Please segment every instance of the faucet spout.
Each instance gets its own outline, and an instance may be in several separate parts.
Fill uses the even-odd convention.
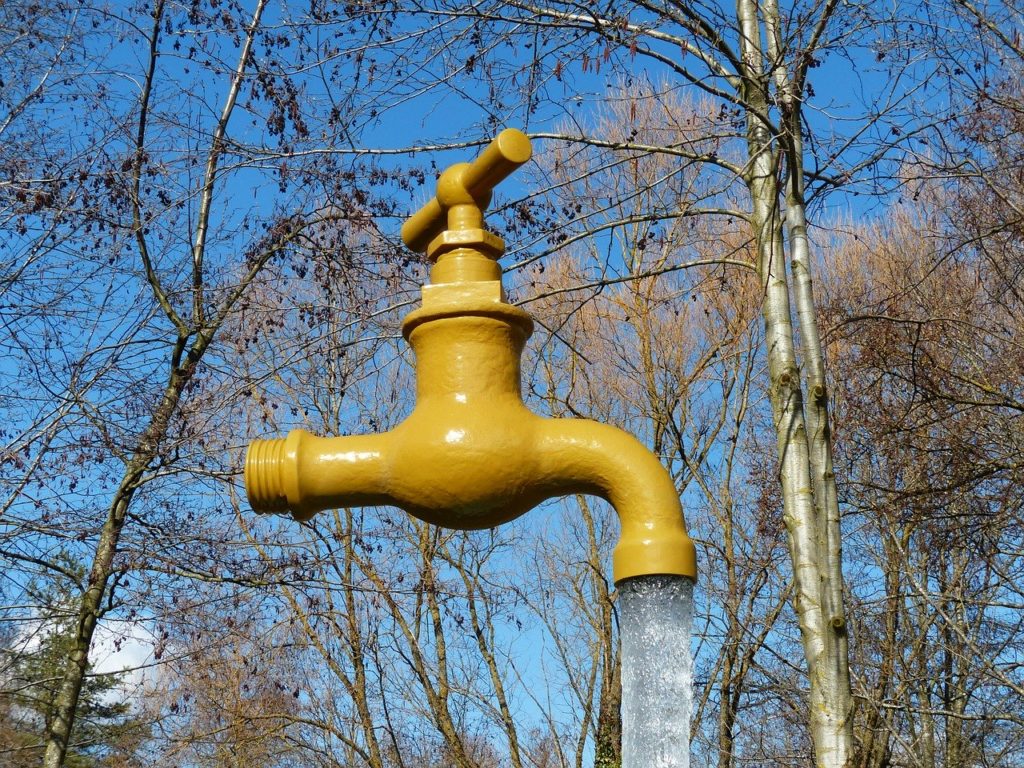
[[[616,583],[628,578],[646,575],[680,575],[696,579],[696,556],[695,547],[687,532],[679,496],[672,478],[657,457],[631,435],[617,428],[589,420],[573,419],[544,419],[540,425],[538,447],[542,466],[561,477],[565,489],[562,493],[586,493],[598,496],[609,502],[617,513],[620,524],[620,538],[613,552],[613,578]]]
[[[636,576],[666,574],[696,577],[696,550],[686,531],[680,502],[672,479],[655,456],[630,435],[614,427],[587,420],[541,418],[520,403],[506,402],[502,407],[443,414],[443,404],[419,406],[403,424],[384,434],[323,438],[295,429],[284,439],[252,442],[247,458],[245,476],[250,505],[258,512],[291,511],[295,519],[306,520],[319,510],[345,506],[394,505],[425,521],[451,528],[471,529],[491,527],[516,518],[549,498],[580,493],[599,496],[611,503],[620,520],[621,536],[613,554],[613,577],[616,582]]]
[[[416,355],[416,406],[406,419],[390,431],[374,435],[318,437],[297,429],[283,439],[252,442],[246,456],[245,485],[251,507],[258,512],[291,512],[296,519],[307,519],[320,510],[345,506],[394,505],[425,521],[449,528],[470,529],[493,527],[523,514],[549,498],[578,493],[593,494],[610,501],[621,521],[621,538],[612,557],[615,582],[641,575],[678,575],[696,578],[695,548],[686,531],[679,497],[671,476],[653,454],[623,430],[588,420],[542,418],[526,408],[520,396],[520,357],[533,325],[528,313],[506,302],[497,261],[504,247],[500,239],[483,229],[482,213],[494,184],[529,158],[529,141],[517,131],[504,131],[475,163],[456,166],[442,174],[437,197],[405,225],[402,236],[416,249],[426,248],[434,263],[431,284],[424,286],[422,306],[404,318],[403,333]]]

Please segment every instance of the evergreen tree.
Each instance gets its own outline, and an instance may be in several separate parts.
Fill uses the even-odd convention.
[[[11,768],[38,766],[45,750],[46,736],[56,714],[56,701],[65,661],[73,635],[71,624],[75,619],[71,590],[65,582],[32,588],[40,610],[39,618],[7,629],[0,637],[0,763]],[[119,688],[125,673],[94,674],[91,665],[79,698],[75,734],[65,762],[66,768],[98,768],[129,765],[134,748],[146,732],[145,724],[132,712],[132,705]]]

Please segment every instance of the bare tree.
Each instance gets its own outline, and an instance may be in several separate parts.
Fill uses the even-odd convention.
[[[620,424],[643,437],[674,471],[701,549],[702,622],[697,662],[702,674],[694,724],[694,755],[711,763],[730,766],[734,760],[785,759],[766,727],[766,698],[785,711],[794,704],[795,689],[764,669],[776,666],[764,651],[785,603],[782,521],[774,509],[780,500],[771,478],[774,461],[753,436],[752,425],[764,416],[755,371],[761,363],[756,317],[760,297],[745,233],[734,224],[698,214],[688,201],[713,201],[716,180],[700,177],[698,165],[680,170],[673,157],[646,152],[610,164],[599,150],[553,153],[539,162],[551,191],[532,205],[531,212],[581,211],[580,200],[611,200],[624,189],[632,190],[628,200],[580,215],[592,231],[608,227],[610,238],[583,239],[529,269],[530,305],[544,329],[533,384],[542,406],[559,415],[585,415]],[[538,606],[554,637],[579,635],[570,628],[584,620],[592,659],[569,661],[582,647],[556,645],[567,666],[581,669],[572,689],[584,718],[593,718],[598,765],[618,765],[617,641],[606,561],[615,524],[606,507],[578,501],[568,507],[559,525],[568,531],[545,546],[545,600]],[[717,146],[707,105],[656,95],[644,85],[627,89],[611,89],[601,128],[610,139],[656,145],[670,133],[689,146],[711,152]],[[673,178],[672,184],[657,186],[658,179]]]
[[[1005,653],[1018,646],[1020,595],[1010,553],[1018,549],[1016,526],[1020,516],[1018,430],[1019,355],[1015,338],[1019,315],[1005,304],[1005,278],[982,249],[964,248],[960,227],[950,227],[946,216],[957,204],[933,182],[910,182],[913,198],[896,208],[887,224],[858,230],[845,244],[828,280],[827,321],[832,327],[829,342],[848,362],[848,375],[838,386],[843,432],[841,462],[848,467],[848,504],[861,521],[854,558],[868,569],[855,586],[859,630],[858,655],[861,736],[857,765],[880,766],[903,763],[922,766],[1001,765],[1018,746],[1020,682],[1007,670]]]

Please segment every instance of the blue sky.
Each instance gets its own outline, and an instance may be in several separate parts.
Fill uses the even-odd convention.
[[[475,155],[473,148],[362,159],[354,150],[397,150],[456,141],[486,141],[500,125],[540,133],[575,130],[574,123],[590,128],[610,86],[628,89],[629,80],[665,83],[662,68],[619,51],[598,71],[599,44],[586,66],[563,38],[533,42],[560,53],[559,75],[552,64],[531,68],[533,52],[520,44],[496,46],[492,64],[510,84],[513,70],[520,70],[519,89],[501,109],[493,108],[483,67],[486,56],[469,72],[465,47],[428,49],[448,32],[405,42],[412,64],[382,51],[377,79],[370,83],[365,66],[354,89],[357,67],[340,59],[295,76],[303,108],[322,114],[331,101],[353,119],[349,144],[341,131],[290,138],[285,149],[268,127],[269,99],[245,94],[227,137],[241,146],[226,153],[215,213],[211,265],[228,278],[265,223],[284,210],[315,210],[325,202],[324,191],[289,180],[281,189],[280,164],[315,173],[319,162],[299,157],[304,150],[327,155],[344,152],[337,168],[352,168],[361,184],[371,164],[386,168],[433,164],[439,169]],[[9,403],[29,389],[45,403],[47,385],[66,392],[76,360],[101,377],[89,394],[91,407],[118,414],[118,436],[131,437],[133,408],[144,404],[162,384],[168,349],[168,324],[149,302],[123,219],[119,235],[102,237],[96,251],[88,234],[68,223],[76,238],[28,273],[41,286],[81,282],[55,315],[39,293],[27,292],[4,310],[8,326],[0,366]],[[150,130],[154,191],[146,197],[158,267],[183,307],[188,304],[188,256],[202,163],[192,163],[217,116],[237,49],[229,34],[192,34],[187,28],[165,35],[159,66],[159,102]],[[88,43],[88,56],[74,66],[77,76],[62,84],[30,114],[41,123],[30,135],[61,137],[58,160],[78,168],[82,154],[96,153],[85,165],[87,175],[121,167],[134,134],[134,115],[147,49],[139,33],[107,19]],[[868,33],[858,46],[826,56],[810,77],[816,96],[807,104],[807,123],[818,141],[807,149],[827,157],[829,146],[855,136],[864,137],[844,162],[854,163],[879,142],[901,142],[925,107],[941,108],[948,96],[941,88],[910,90],[925,65],[909,61],[908,80],[890,76],[900,56],[898,48],[881,58]],[[88,555],[92,541],[89,525],[101,511],[120,462],[108,459],[87,465],[84,487],[69,490],[66,477],[45,485],[43,501],[80,514],[86,541],[58,536],[32,542],[45,552],[63,545]],[[833,193],[814,210],[818,221],[881,215],[891,199],[891,163],[876,180],[884,194],[872,196],[876,178],[855,179],[850,190]],[[45,329],[68,360],[49,357],[54,369],[35,373],[29,369],[17,339],[42,339]],[[429,167],[426,185],[403,192],[396,205],[397,214],[376,219],[381,231],[395,240],[405,212],[415,210],[432,191]],[[537,164],[502,184],[497,203],[526,198],[541,178]],[[910,93],[890,118],[866,128],[864,120],[905,87]],[[118,355],[132,358],[133,381],[100,374]],[[8,250],[16,256],[30,251],[36,229],[26,235],[8,234]],[[273,61],[257,52],[261,66],[298,65],[294,46]],[[529,114],[522,97],[531,76],[542,101]],[[399,65],[406,68],[401,86],[384,98],[379,93]],[[88,418],[84,416],[63,440],[71,452],[80,433],[92,431]],[[413,33],[420,21],[404,19],[394,27],[396,40]],[[34,498],[15,508],[24,519],[35,520]],[[462,42],[472,32],[460,21],[448,25],[461,30],[449,39]],[[182,207],[162,203],[157,194],[161,184]],[[534,153],[542,158],[556,142],[537,140]],[[265,21],[274,26],[286,15],[275,6]],[[536,642],[528,632],[511,643],[528,648]],[[428,86],[439,73],[451,76],[446,85]],[[37,314],[10,319],[38,301]],[[111,254],[121,259],[112,273],[105,269]],[[431,55],[420,69],[415,55],[430,50]],[[328,34],[309,49],[335,44]],[[133,344],[111,351],[126,336]],[[341,35],[340,43],[356,43],[356,37]],[[257,435],[237,434],[238,444]],[[513,241],[507,263],[517,258]],[[12,420],[32,418],[28,411]]]

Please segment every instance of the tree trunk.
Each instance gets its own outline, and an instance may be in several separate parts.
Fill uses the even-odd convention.
[[[817,768],[846,768],[852,757],[852,706],[840,583],[835,589],[832,582],[841,571],[841,552],[830,522],[838,526],[838,509],[834,494],[828,495],[826,482],[831,480],[830,439],[827,430],[827,411],[812,408],[816,434],[808,436],[807,413],[797,357],[784,244],[779,175],[782,156],[773,149],[786,139],[798,142],[798,137],[772,136],[768,128],[770,78],[776,74],[762,71],[761,31],[755,2],[741,0],[737,5],[743,60],[747,73],[742,90],[747,109],[748,166],[744,179],[751,196],[751,223],[756,244],[770,382],[769,393],[777,439],[785,523],[793,569],[793,605],[799,621],[810,686],[810,726]],[[802,223],[802,207],[788,212],[792,248],[806,252],[806,233]],[[814,335],[805,339],[805,356],[811,348],[810,369],[822,371],[820,349],[812,319],[800,315]],[[797,289],[797,309],[802,313],[813,312],[809,272],[797,277],[806,284],[803,294]],[[788,172],[794,176],[802,172],[802,164],[794,168],[792,162],[800,148],[798,143],[790,145]],[[768,39],[778,19],[767,18]],[[796,204],[792,191],[802,189],[798,179],[787,197]],[[813,394],[824,403],[824,383]],[[777,11],[772,2],[764,5],[768,16]],[[838,611],[831,606],[838,588]],[[812,455],[812,443],[816,444],[818,456]]]
[[[613,653],[605,658],[599,697],[598,719],[596,727],[594,768],[621,768],[621,666],[619,653]]]
[[[82,597],[75,632],[61,684],[54,705],[55,714],[48,732],[43,768],[60,768],[64,762],[74,722],[77,705],[88,665],[88,654],[97,623],[103,612],[102,605],[110,578],[114,572],[114,563],[122,530],[135,492],[141,484],[144,473],[157,454],[159,445],[165,436],[171,418],[177,407],[183,388],[191,377],[194,366],[184,369],[177,369],[171,378],[161,404],[126,468],[124,477],[114,497],[101,530],[86,590]]]

